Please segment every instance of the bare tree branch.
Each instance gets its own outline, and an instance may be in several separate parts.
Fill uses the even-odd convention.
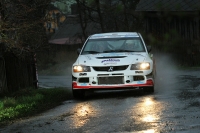
[[[46,33],[44,27],[44,21],[45,21],[44,17],[47,9],[51,1],[52,0],[5,0],[1,0],[0,5],[0,17],[1,15],[0,24],[0,41],[3,45],[4,46],[6,51],[10,51],[17,55],[18,56],[22,56],[28,54],[32,52],[35,52],[47,44],[47,40]]]

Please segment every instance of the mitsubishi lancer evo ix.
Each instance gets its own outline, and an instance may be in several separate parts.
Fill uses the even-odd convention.
[[[103,90],[107,89],[112,90],[121,89],[119,90],[128,89],[142,89],[148,92],[154,92],[154,76],[155,68],[153,56],[149,53],[152,47],[147,47],[140,33],[134,32],[114,32],[112,33],[107,33],[95,34],[88,37],[83,46],[82,49],[77,50],[79,55],[76,61],[72,67],[72,90],[74,98],[84,98],[86,90]]]

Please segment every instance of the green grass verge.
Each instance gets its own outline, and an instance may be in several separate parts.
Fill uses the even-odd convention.
[[[3,96],[0,97],[0,125],[4,125],[14,120],[16,120],[23,117],[27,117],[32,116],[38,113],[40,113],[47,110],[59,105],[64,101],[71,98],[70,96],[70,92],[66,89],[62,88],[55,88],[51,89],[24,89],[9,95]]]

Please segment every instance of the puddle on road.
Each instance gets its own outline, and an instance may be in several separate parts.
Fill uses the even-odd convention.
[[[96,113],[95,109],[91,104],[87,103],[83,104],[84,103],[79,103],[81,104],[78,104],[72,109],[75,113],[73,119],[72,117],[73,125],[74,127],[78,128],[84,126],[90,119],[88,118],[95,117],[96,117]],[[88,119],[85,119],[86,118]]]
[[[148,130],[136,131],[131,133],[156,133],[160,132],[155,129],[146,129]]]
[[[153,97],[147,97],[143,99],[143,101],[135,105],[132,109],[132,113],[133,119],[139,123],[145,123],[145,125],[147,124],[151,125],[151,124],[155,126],[159,126],[157,124],[161,123],[160,122],[160,116],[161,116],[163,111],[165,107],[165,103],[164,105],[163,103],[158,101]]]
[[[164,108],[161,103],[160,103],[153,98],[152,97],[149,97],[145,98],[143,102],[138,104],[137,106],[139,107],[138,110],[138,112],[142,112],[142,115],[141,120],[145,122],[158,122],[160,118],[159,112],[162,112],[163,108]]]

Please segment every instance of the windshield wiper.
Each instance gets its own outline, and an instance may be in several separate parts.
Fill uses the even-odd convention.
[[[89,53],[87,54],[92,54],[101,53],[97,51],[83,51],[83,54]]]
[[[116,52],[116,50],[110,50],[106,51],[103,51],[103,53],[105,53]]]

